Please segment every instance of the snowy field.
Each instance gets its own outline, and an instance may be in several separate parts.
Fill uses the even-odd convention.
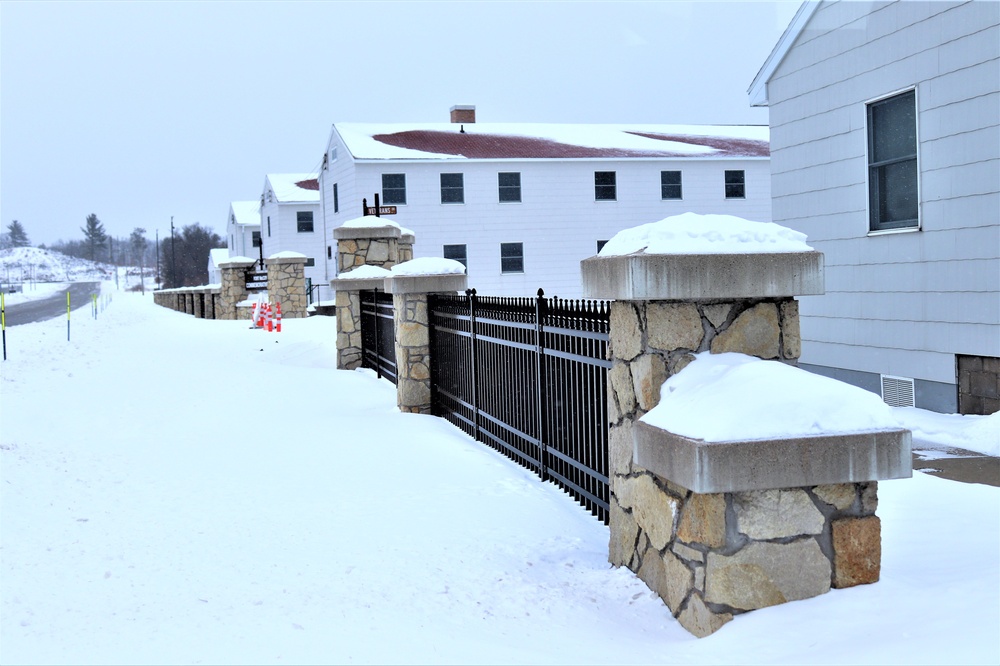
[[[335,371],[334,318],[286,319],[281,335],[248,329],[246,323],[202,321],[153,305],[151,296],[119,292],[98,319],[77,316],[69,344],[62,319],[7,329],[8,359],[0,368],[0,662],[6,663],[182,664],[191,663],[553,663],[727,664],[731,663],[996,664],[1000,661],[1000,488],[952,482],[921,474],[880,484],[883,553],[881,582],[741,615],[705,640],[692,638],[632,573],[607,564],[608,530],[558,490],[433,417],[397,413],[393,386],[366,372]]]

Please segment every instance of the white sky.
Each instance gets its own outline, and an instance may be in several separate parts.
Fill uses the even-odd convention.
[[[474,104],[480,122],[767,124],[767,110],[750,108],[745,92],[800,2],[319,2],[29,2],[2,0],[0,7],[0,212],[3,227],[18,218],[34,243],[77,238],[88,214],[96,213],[110,233],[126,236],[136,225],[168,235],[171,214],[177,227],[199,222],[222,234],[230,201],[257,199],[266,173],[316,171],[333,122],[445,122],[453,104]]]

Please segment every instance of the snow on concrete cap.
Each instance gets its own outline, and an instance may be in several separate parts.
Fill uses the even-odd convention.
[[[346,272],[340,273],[337,279],[346,280],[373,279],[384,279],[390,276],[390,269],[372,265],[363,265]]]
[[[307,256],[301,253],[286,250],[284,251],[278,252],[267,257],[268,260],[293,259],[302,259],[304,260],[308,258]]]
[[[220,267],[230,265],[232,264],[243,265],[255,263],[258,260],[243,256],[232,256],[221,262],[217,264]]]
[[[741,354],[703,354],[663,384],[659,404],[641,418],[635,434],[635,463],[696,492],[722,492],[792,487],[910,477],[910,431],[901,429],[891,409],[874,393],[776,361],[766,361]]]
[[[755,222],[728,215],[702,215],[687,213],[624,230],[615,235],[596,256],[581,262],[584,293],[586,297],[628,300],[692,300],[779,297],[823,293],[823,256],[806,244],[805,234],[771,223]]]
[[[422,275],[440,275],[465,274],[465,266],[456,260],[434,257],[424,257],[415,259],[395,265],[390,269],[393,275],[411,276]]]
[[[334,229],[334,238],[339,239],[351,239],[373,237],[394,237],[398,238],[404,234],[413,235],[413,231],[404,228],[390,218],[371,215],[367,215],[345,221],[342,225]]]

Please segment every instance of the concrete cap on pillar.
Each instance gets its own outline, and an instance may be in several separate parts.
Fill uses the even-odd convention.
[[[347,221],[333,230],[335,239],[342,240],[379,238],[400,238],[403,234],[400,226],[389,218],[369,215]]]

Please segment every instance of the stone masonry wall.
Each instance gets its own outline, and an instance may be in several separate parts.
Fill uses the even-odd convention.
[[[362,356],[360,292],[355,290],[346,290],[338,289],[335,296],[337,324],[337,350],[338,356],[337,365],[338,369],[355,369],[361,366]]]
[[[221,285],[216,318],[226,320],[234,320],[238,318],[236,304],[247,299],[248,295],[246,288],[245,272],[248,267],[252,266],[254,262],[250,262],[245,265],[241,263],[221,266]]]
[[[747,492],[697,494],[633,464],[633,427],[636,421],[659,403],[661,383],[693,361],[695,352],[737,352],[796,365],[801,346],[797,302],[791,298],[728,302],[614,301],[611,307],[609,394],[609,464],[612,488],[610,563],[629,567],[659,595],[682,625],[698,637],[710,634],[738,613],[819,594],[834,588],[877,581],[880,567],[880,524],[876,516],[877,482]]]
[[[401,412],[431,414],[431,407],[429,326],[428,313],[428,299],[426,293],[411,293],[409,294],[394,294],[393,303],[395,314],[395,349],[397,369],[397,403]]]
[[[280,304],[283,318],[303,318],[307,316],[307,300],[304,271],[305,258],[300,259],[266,259],[268,278],[268,291],[269,301],[273,304]]]
[[[384,238],[358,239],[338,239],[338,262],[339,272],[343,273],[361,265],[371,265],[390,268],[400,262],[398,238],[386,237]]]
[[[1000,411],[1000,358],[984,356],[958,355],[957,360],[958,388],[958,405],[960,414],[988,415]]]

